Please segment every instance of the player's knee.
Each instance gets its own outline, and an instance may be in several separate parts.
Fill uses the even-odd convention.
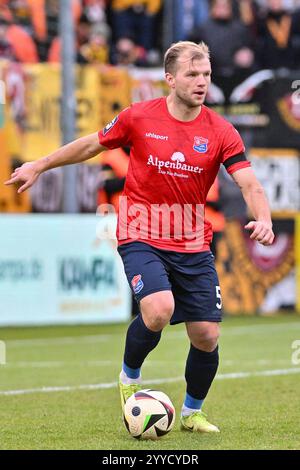
[[[218,342],[218,338],[209,338],[205,341],[200,341],[197,345],[193,344],[196,348],[206,352],[212,352],[216,349]]]
[[[205,330],[198,334],[193,335],[191,339],[191,341],[194,347],[203,351],[210,352],[214,351],[217,346],[219,337],[219,328],[213,326],[213,327],[205,329]]]
[[[155,331],[160,331],[165,327],[168,322],[168,321],[165,317],[161,316],[154,316],[147,319],[147,326],[150,330]]]
[[[166,304],[161,306],[157,305],[155,309],[154,307],[150,315],[148,316],[149,328],[155,331],[158,331],[163,329],[168,323],[173,313],[173,308],[171,304],[167,305]]]
[[[174,308],[174,300],[172,295],[168,295],[150,299],[149,298],[150,302],[146,301],[141,303],[143,318],[145,323],[148,328],[154,331],[159,331],[163,329],[170,320],[173,314]]]
[[[192,341],[194,347],[203,351],[210,352],[214,351],[217,346],[219,336],[214,334],[208,334],[204,336],[203,336]]]

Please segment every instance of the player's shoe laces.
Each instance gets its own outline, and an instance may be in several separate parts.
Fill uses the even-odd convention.
[[[206,415],[206,414],[201,411],[197,411],[187,416],[181,416],[181,429],[188,430],[194,432],[201,432],[206,433],[213,432],[217,433],[221,431],[214,425],[208,422]]]
[[[123,384],[120,379],[119,382],[119,386],[121,401],[122,410],[124,413],[124,406],[126,402],[131,395],[142,389],[141,384],[137,383],[133,384]]]

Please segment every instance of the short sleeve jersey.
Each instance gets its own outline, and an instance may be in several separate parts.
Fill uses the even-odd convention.
[[[129,167],[119,211],[117,237],[120,245],[133,241],[139,240],[161,249],[182,252],[196,252],[209,250],[212,234],[211,224],[205,220],[204,210],[207,194],[217,175],[220,165],[224,164],[230,174],[242,168],[248,167],[250,163],[244,157],[244,145],[239,134],[232,125],[216,113],[203,105],[197,118],[189,122],[176,120],[168,111],[166,97],[134,104],[124,110],[98,134],[100,144],[110,149],[128,145],[131,149]]]

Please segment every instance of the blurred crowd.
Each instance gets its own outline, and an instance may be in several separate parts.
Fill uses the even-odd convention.
[[[71,0],[72,10],[75,26],[77,63],[111,64],[138,65],[159,64],[160,58],[158,51],[160,46],[156,40],[160,14],[163,2],[159,0]],[[59,0],[0,0],[0,58],[30,63],[43,62],[60,62],[60,45]]]
[[[204,40],[211,49],[214,74],[229,76],[240,71],[249,73],[262,68],[281,68],[300,69],[300,0],[174,0],[170,2],[163,0],[72,0],[72,12],[75,24],[77,63],[114,64],[128,66],[158,66],[162,65],[164,32],[167,25],[171,32],[171,40]],[[14,61],[31,63],[60,61],[59,12],[59,0],[0,0],[0,57]]]

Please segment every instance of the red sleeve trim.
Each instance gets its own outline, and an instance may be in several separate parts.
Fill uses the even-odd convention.
[[[251,166],[251,163],[248,161],[240,161],[242,162],[238,162],[228,167],[227,171],[230,175],[237,171],[241,169],[246,168]]]

